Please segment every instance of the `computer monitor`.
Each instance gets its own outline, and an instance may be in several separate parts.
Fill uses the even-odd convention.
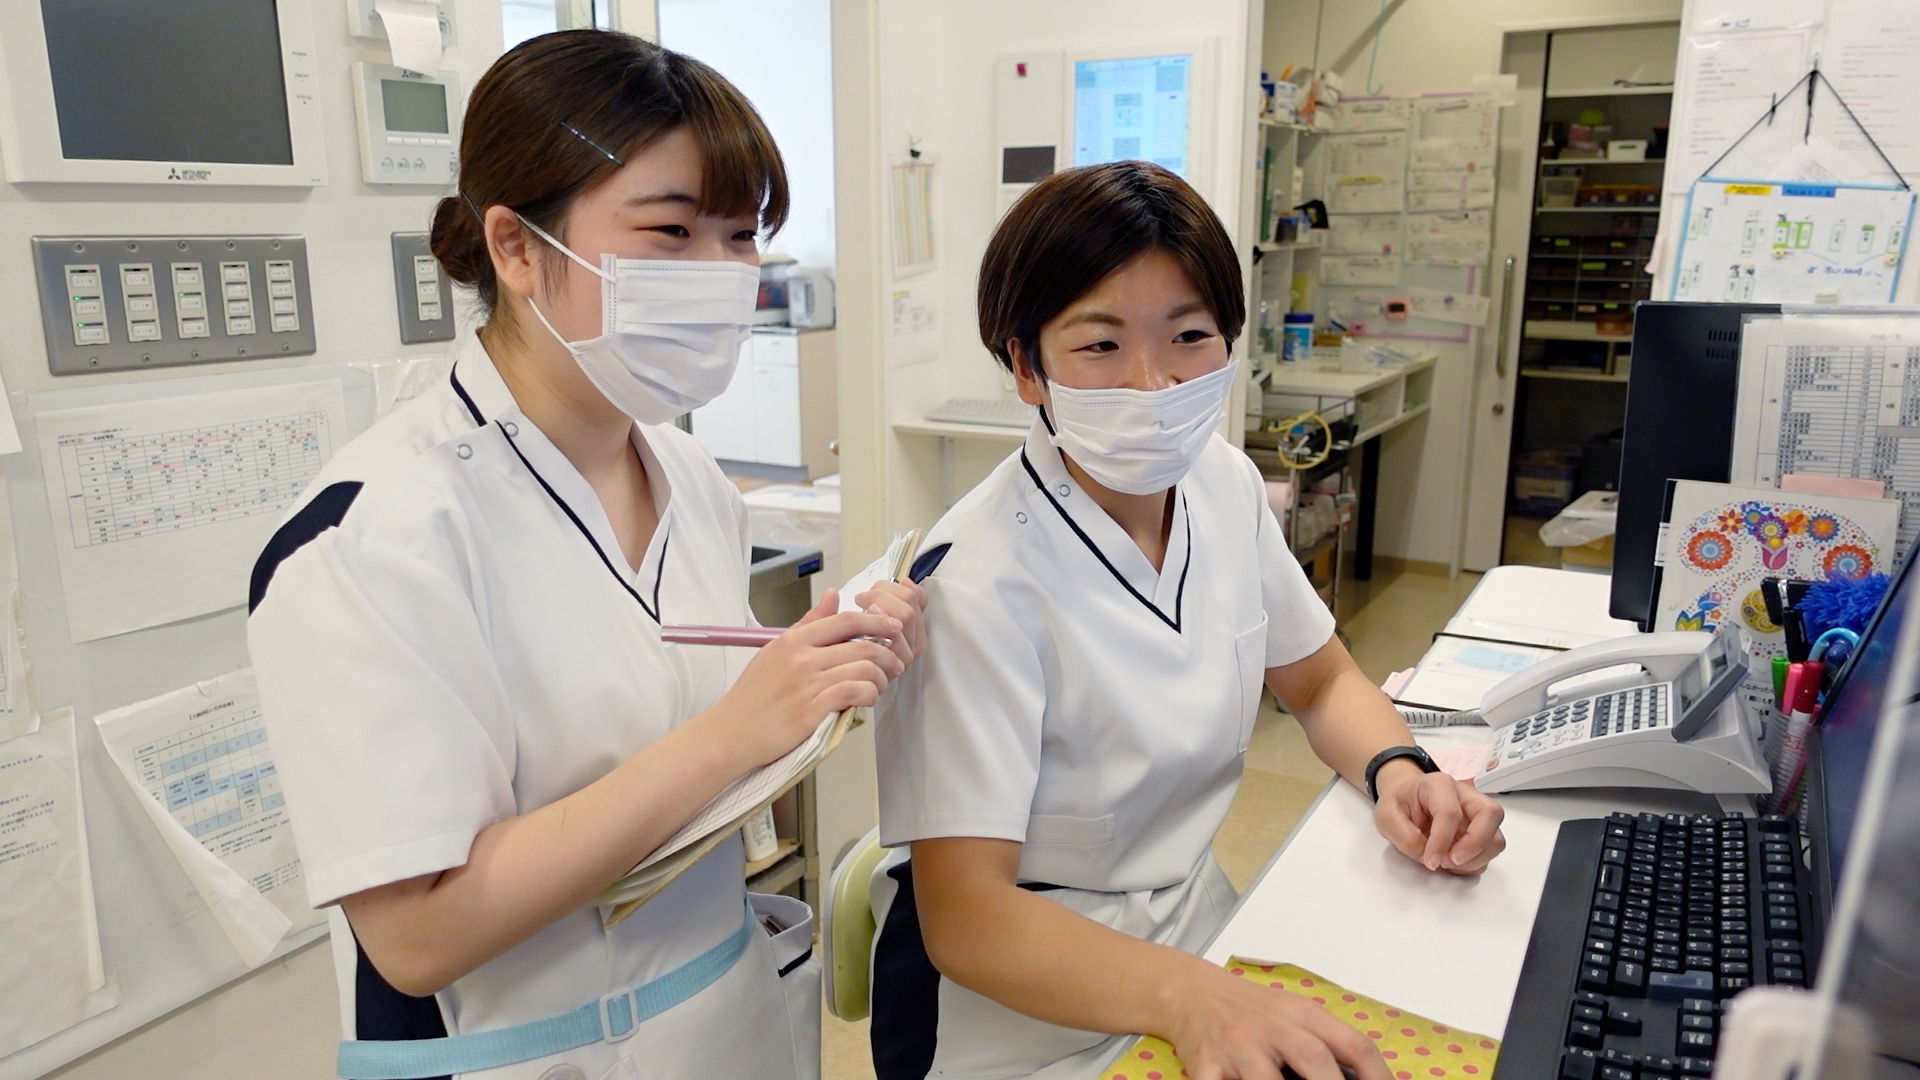
[[[0,138],[8,179],[17,182],[72,182],[308,186],[326,182],[325,147],[310,10],[315,0],[206,0],[136,3],[113,0],[21,0],[0,7]]]
[[[1821,996],[1862,1013],[1872,1029],[1878,1054],[1920,1069],[1920,894],[1920,614],[1914,611],[1919,582],[1910,556],[1830,697],[1818,734],[1817,784],[1810,807],[1818,905],[1829,908],[1826,948],[1814,985]]]
[[[1076,60],[1073,65],[1073,163],[1076,167],[1122,160],[1146,160],[1192,181],[1191,129],[1194,80],[1194,54],[1175,54]]]
[[[1742,327],[1746,315],[1779,314],[1780,306],[1756,304],[1644,302],[1636,306],[1621,460],[1609,614],[1649,629],[1653,610],[1654,561],[1669,479],[1727,482],[1730,478]]]

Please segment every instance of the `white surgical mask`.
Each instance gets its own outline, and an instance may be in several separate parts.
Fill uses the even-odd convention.
[[[1219,370],[1162,390],[1082,389],[1050,383],[1052,428],[1049,440],[1100,484],[1126,494],[1145,495],[1167,490],[1187,474],[1222,420],[1237,363],[1231,362]]]
[[[598,268],[523,218],[527,228],[602,279],[602,335],[589,340],[569,343],[530,299],[535,315],[572,355],[593,385],[622,412],[641,424],[660,424],[705,405],[728,388],[747,338],[759,290],[759,270],[747,262],[626,259],[607,254]]]

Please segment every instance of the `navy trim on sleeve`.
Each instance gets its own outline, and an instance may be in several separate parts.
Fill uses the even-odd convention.
[[[259,606],[279,565],[327,529],[335,527],[341,522],[364,485],[358,481],[348,481],[330,485],[319,493],[276,531],[257,559],[250,578],[248,610],[250,614]]]
[[[922,583],[935,572],[952,547],[952,543],[945,543],[922,552],[915,560],[910,568],[909,579],[916,584]]]

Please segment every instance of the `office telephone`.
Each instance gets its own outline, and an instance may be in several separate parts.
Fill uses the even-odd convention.
[[[1511,676],[1486,694],[1479,710],[1495,735],[1485,770],[1474,782],[1488,793],[1560,787],[1629,787],[1691,790],[1714,794],[1760,794],[1771,788],[1760,741],[1736,690],[1748,672],[1746,645],[1737,633],[1665,632],[1609,640],[1574,649]],[[1605,669],[1631,667],[1617,675]]]

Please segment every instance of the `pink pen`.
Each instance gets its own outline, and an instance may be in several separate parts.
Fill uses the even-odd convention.
[[[667,625],[662,627],[662,640],[670,643],[759,648],[766,645],[785,632],[786,628],[764,627],[734,627],[687,625]]]

